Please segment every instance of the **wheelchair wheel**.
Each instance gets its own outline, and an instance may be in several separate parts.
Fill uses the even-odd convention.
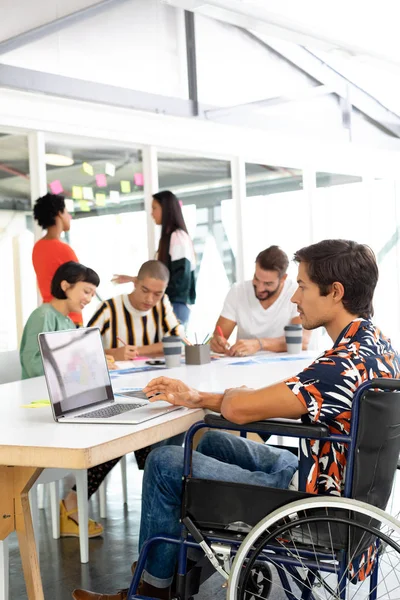
[[[247,536],[239,548],[233,563],[228,584],[227,600],[256,600],[267,596],[258,595],[254,585],[253,570],[263,562],[272,569],[268,593],[271,598],[295,600],[400,600],[400,522],[383,511],[372,506],[355,500],[331,497],[315,497],[294,502],[275,511],[261,521]]]
[[[249,573],[247,587],[244,599],[249,600],[266,599],[269,597],[272,583],[272,571],[267,562],[255,562],[252,566]]]

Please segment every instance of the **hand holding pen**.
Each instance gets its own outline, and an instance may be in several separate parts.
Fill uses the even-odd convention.
[[[220,326],[218,325],[215,330],[218,335],[214,335],[211,341],[211,348],[214,352],[226,354],[230,350],[230,346],[226,339]]]
[[[125,361],[132,360],[138,356],[138,352],[136,346],[129,345],[123,340],[119,337],[116,338],[123,346],[118,348],[112,351],[112,355],[113,355],[115,360],[120,361]]]

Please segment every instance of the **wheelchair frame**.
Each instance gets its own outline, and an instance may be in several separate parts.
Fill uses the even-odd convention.
[[[340,508],[340,499],[350,499],[352,495],[354,466],[357,447],[357,439],[361,400],[366,392],[372,390],[379,390],[383,393],[396,391],[400,393],[400,380],[385,378],[379,378],[362,383],[354,395],[352,403],[352,411],[349,434],[331,434],[327,426],[323,425],[304,424],[297,421],[275,419],[250,423],[244,426],[229,422],[215,413],[207,414],[203,421],[195,423],[186,433],[184,451],[183,481],[191,477],[193,439],[196,432],[203,428],[239,431],[243,438],[248,433],[265,433],[303,439],[316,439],[329,442],[339,442],[347,444],[347,458],[343,496],[335,498],[333,504]],[[187,552],[189,548],[202,549],[214,567],[227,581],[230,577],[230,573],[225,571],[223,563],[211,549],[211,544],[227,544],[227,539],[220,536],[207,535],[207,541],[188,516],[184,517],[182,521],[180,538],[176,538],[164,535],[155,536],[146,541],[142,548],[130,586],[127,600],[146,600],[147,597],[135,594],[150,550],[153,545],[162,542],[179,545],[177,572],[177,597],[181,600],[186,600]],[[370,576],[370,600],[376,600],[378,572],[378,555],[375,566]],[[260,521],[249,533],[236,541],[230,539],[230,558],[236,555],[241,545],[261,523]],[[345,556],[340,562],[339,574],[342,580],[346,562],[346,551],[340,551]],[[321,499],[323,495],[308,494],[304,492],[302,498]],[[289,502],[277,509],[281,511],[301,500]],[[293,559],[284,558],[289,567],[297,564]],[[341,586],[340,592],[341,598],[345,599],[346,590]],[[349,500],[343,502],[343,508],[349,511]],[[353,506],[364,504],[356,501]],[[327,499],[333,498],[327,494]],[[377,509],[382,515],[384,512]]]

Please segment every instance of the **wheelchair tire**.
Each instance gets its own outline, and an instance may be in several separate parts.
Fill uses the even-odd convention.
[[[386,600],[400,600],[400,579],[396,573],[400,573],[400,522],[383,511],[365,503],[350,499],[334,497],[314,497],[294,502],[278,509],[259,522],[246,537],[239,548],[233,563],[228,584],[227,600],[251,600],[254,586],[251,576],[252,569],[263,561],[273,568],[272,582],[268,591],[272,598],[280,591],[279,598],[286,596],[289,600],[347,600],[354,599],[358,600],[382,598]]]

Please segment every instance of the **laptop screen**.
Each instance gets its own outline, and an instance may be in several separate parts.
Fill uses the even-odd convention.
[[[99,329],[95,328],[81,328],[72,330],[43,333],[39,334],[39,343],[48,390],[55,417],[60,417],[72,411],[92,406],[101,402],[113,400],[113,393]]]

